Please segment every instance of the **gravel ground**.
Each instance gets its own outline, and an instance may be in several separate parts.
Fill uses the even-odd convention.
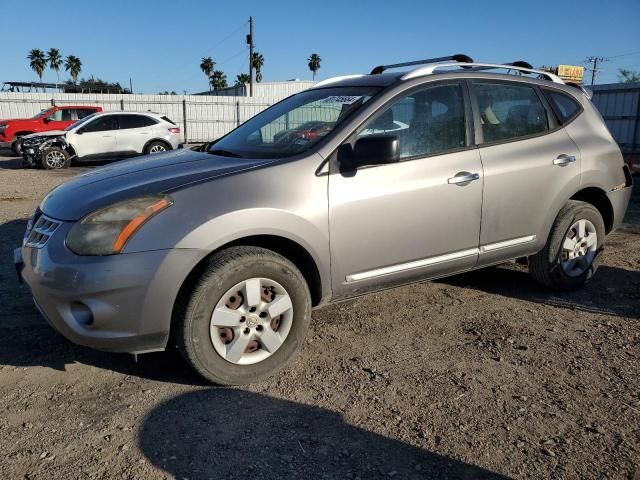
[[[272,380],[245,388],[218,388],[205,385],[174,352],[141,356],[136,364],[130,356],[97,352],[73,345],[49,328],[33,307],[26,288],[17,284],[11,259],[12,247],[19,245],[27,219],[47,190],[87,168],[55,172],[19,169],[19,160],[0,156],[0,392],[0,479],[101,478],[142,479],[303,478],[307,479],[434,478],[607,478],[640,479],[640,195],[635,196],[624,227],[609,237],[603,264],[593,281],[582,291],[559,295],[536,286],[520,265],[510,264],[430,283],[421,283],[360,298],[314,312],[309,339],[298,361]]]

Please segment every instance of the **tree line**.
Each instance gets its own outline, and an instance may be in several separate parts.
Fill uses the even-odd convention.
[[[213,90],[220,90],[228,87],[227,75],[222,71],[215,69],[216,62],[210,57],[203,57],[201,60],[200,68],[207,78],[210,91]],[[258,52],[254,52],[251,63],[256,72],[256,83],[262,82],[262,69],[264,65],[264,56]],[[318,54],[312,53],[307,60],[309,69],[312,71],[314,81],[316,73],[320,66],[322,60]],[[242,86],[250,82],[249,74],[244,73],[236,75],[234,86]]]

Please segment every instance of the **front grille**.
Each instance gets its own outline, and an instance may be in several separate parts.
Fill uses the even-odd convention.
[[[25,238],[24,245],[33,248],[43,248],[50,237],[60,225],[60,223],[41,214],[34,218],[34,224],[30,231],[28,229]]]

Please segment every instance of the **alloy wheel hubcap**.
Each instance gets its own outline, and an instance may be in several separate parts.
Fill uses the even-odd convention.
[[[560,259],[562,268],[567,275],[571,277],[577,277],[585,273],[590,267],[596,254],[598,244],[597,233],[593,223],[586,219],[582,219],[575,222],[568,230],[563,242]]]
[[[46,154],[46,161],[47,165],[53,168],[61,168],[64,166],[65,158],[64,153],[57,151],[53,151]]]
[[[164,146],[160,145],[154,145],[150,150],[150,151],[151,154],[164,152],[166,151],[166,148]]]
[[[213,347],[220,356],[231,363],[242,365],[254,364],[263,361],[277,351],[284,342],[290,331],[293,319],[293,305],[289,295],[282,285],[268,278],[252,278],[237,284],[226,292],[218,302],[213,311],[210,323],[210,336]]]

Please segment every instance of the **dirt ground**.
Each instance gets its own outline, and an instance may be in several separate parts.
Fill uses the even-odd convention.
[[[593,478],[640,479],[640,188],[636,194],[624,227],[609,237],[603,264],[592,282],[583,290],[561,295],[536,286],[521,266],[510,264],[436,282],[414,284],[315,311],[308,341],[297,361],[274,379],[245,388],[210,387],[193,374],[175,352],[144,355],[135,364],[131,356],[98,352],[73,345],[52,330],[34,309],[26,288],[17,284],[11,250],[20,244],[26,220],[49,189],[87,168],[55,172],[19,169],[19,160],[0,156],[0,350],[0,479],[215,479],[238,478],[370,479]]]

